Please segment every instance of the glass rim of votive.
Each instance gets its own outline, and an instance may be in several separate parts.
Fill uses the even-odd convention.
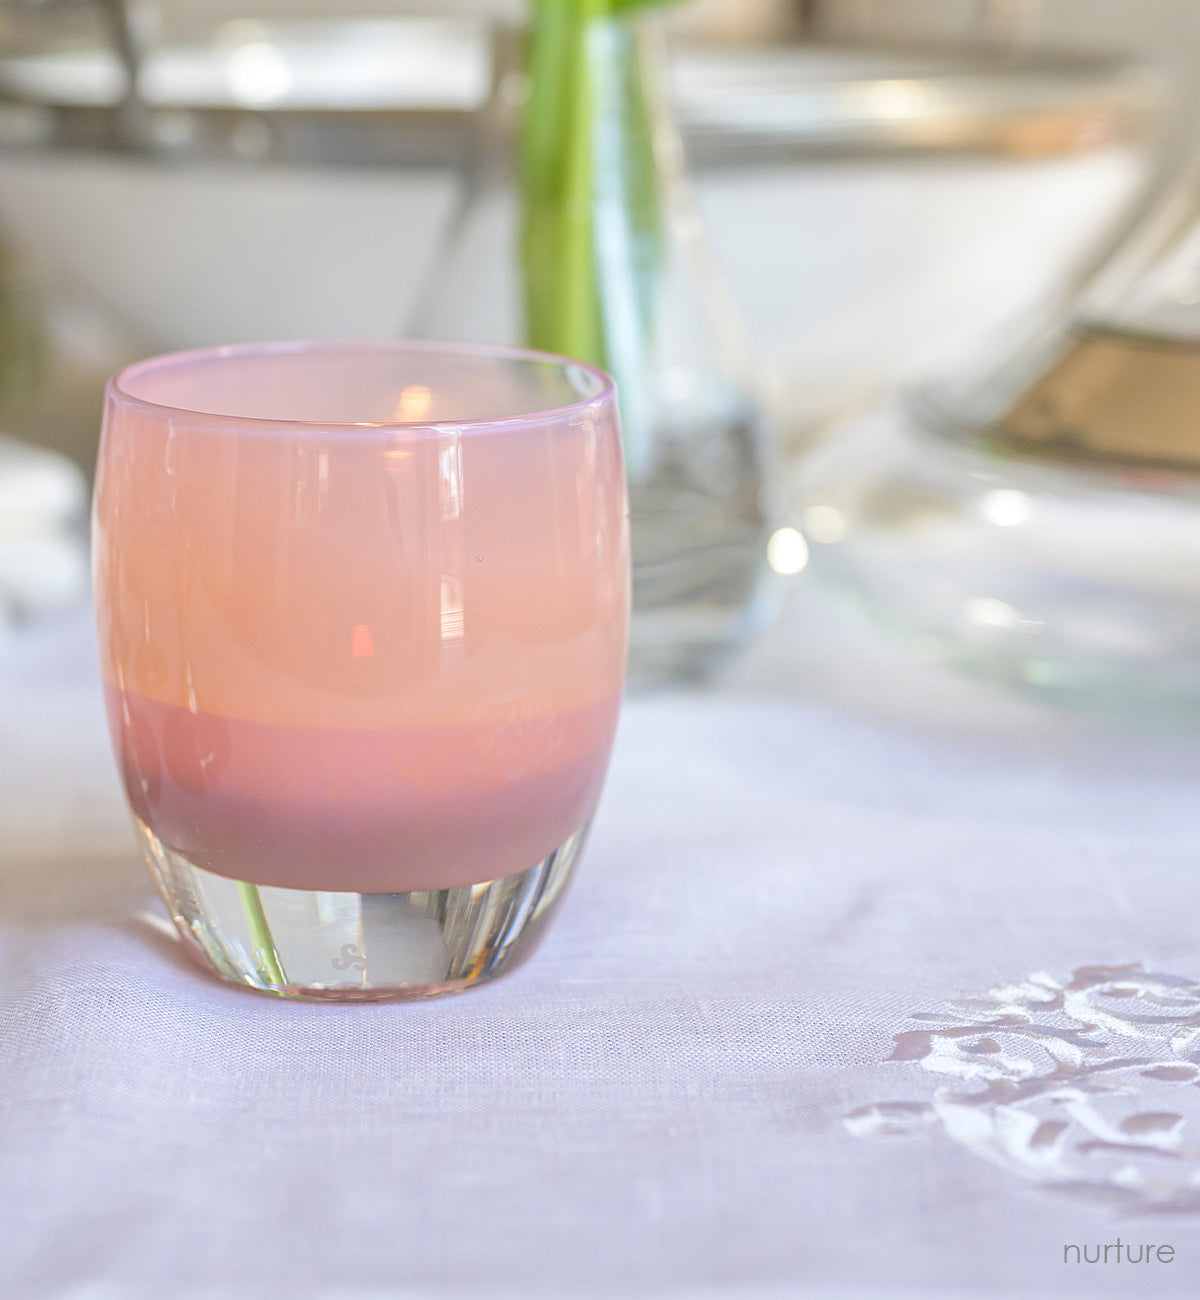
[[[291,431],[351,431],[361,433],[397,431],[432,434],[510,427],[536,421],[557,422],[599,406],[616,404],[616,383],[604,369],[585,361],[544,350],[497,344],[416,339],[337,338],[281,340],[209,346],[153,355],[127,365],[107,379],[105,399],[180,419],[214,421],[264,430],[285,428]],[[131,383],[171,369],[207,365],[229,360],[339,353],[393,353],[508,362],[552,367],[569,378],[576,373],[587,378],[594,388],[573,401],[551,405],[530,403],[527,409],[499,416],[373,420],[351,420],[242,414],[156,400],[131,391]]]

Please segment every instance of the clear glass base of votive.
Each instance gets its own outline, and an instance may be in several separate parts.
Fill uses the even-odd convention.
[[[291,889],[245,883],[199,868],[165,845],[137,816],[133,817],[144,855],[179,931],[194,956],[226,980],[280,997],[342,1001],[427,999],[469,989],[511,971],[533,952],[562,894],[589,827],[585,825],[548,856],[523,873],[460,888],[381,894]]]

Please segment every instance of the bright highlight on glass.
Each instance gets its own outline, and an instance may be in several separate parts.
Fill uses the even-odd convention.
[[[775,531],[770,537],[767,547],[767,559],[771,569],[776,573],[786,577],[801,572],[808,563],[808,547],[801,533],[796,528],[784,527]]]
[[[834,507],[823,504],[815,504],[807,507],[804,512],[804,528],[809,538],[821,544],[833,544],[841,540],[846,534],[847,522],[842,513]]]
[[[989,628],[1008,628],[1016,626],[1020,621],[1016,610],[1010,605],[998,599],[989,597],[975,597],[965,601],[964,610],[967,619],[970,623]]]
[[[285,97],[292,87],[292,78],[285,56],[276,46],[263,42],[240,46],[229,53],[225,73],[230,91],[237,102],[252,106],[261,106],[273,103]]]
[[[123,372],[109,385],[94,507],[95,584],[102,667],[113,739],[143,851],[187,944],[224,977],[282,995],[343,998],[428,997],[493,978],[531,950],[571,870],[598,800],[615,728],[623,677],[629,595],[627,511],[612,384],[598,371],[556,358],[499,349],[335,342],[222,349],[151,360]]]
[[[988,492],[980,499],[980,510],[991,523],[1005,527],[1016,527],[1028,521],[1032,512],[1032,503],[1027,493],[1016,489],[995,489]]]

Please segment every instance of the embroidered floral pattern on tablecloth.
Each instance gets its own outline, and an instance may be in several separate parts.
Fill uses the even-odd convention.
[[[1121,1207],[1164,1212],[1200,1211],[1200,982],[1131,965],[1079,967],[1065,983],[1046,973],[948,1001],[943,1012],[916,1012],[911,1019],[922,1026],[897,1033],[890,1061],[918,1062],[925,1071],[957,1081],[937,1089],[929,1101],[887,1101],[861,1107],[842,1117],[849,1132],[860,1137],[902,1136],[937,1127],[973,1153],[1036,1183]]]

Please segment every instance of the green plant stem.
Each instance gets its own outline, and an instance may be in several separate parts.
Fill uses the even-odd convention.
[[[238,881],[238,887],[260,968],[259,972],[265,982],[275,986],[283,986],[287,983],[280,959],[262,904],[260,893],[255,885]]]
[[[604,364],[593,275],[591,189],[592,161],[592,87],[587,54],[588,25],[604,7],[599,3],[576,4],[539,0],[529,39],[528,96],[522,119],[521,156],[522,214],[521,251],[525,296],[526,343],[532,346]]]
[[[526,345],[588,361],[608,371],[616,380],[626,461],[632,477],[642,475],[652,459],[654,337],[665,242],[651,108],[634,14],[647,0],[534,0],[528,59],[528,87],[521,134],[521,258]]]
[[[521,129],[522,259],[527,344],[617,369],[620,356],[652,323],[653,276],[661,234],[650,115],[629,16],[646,2],[635,0],[534,0],[528,64],[528,92]]]

